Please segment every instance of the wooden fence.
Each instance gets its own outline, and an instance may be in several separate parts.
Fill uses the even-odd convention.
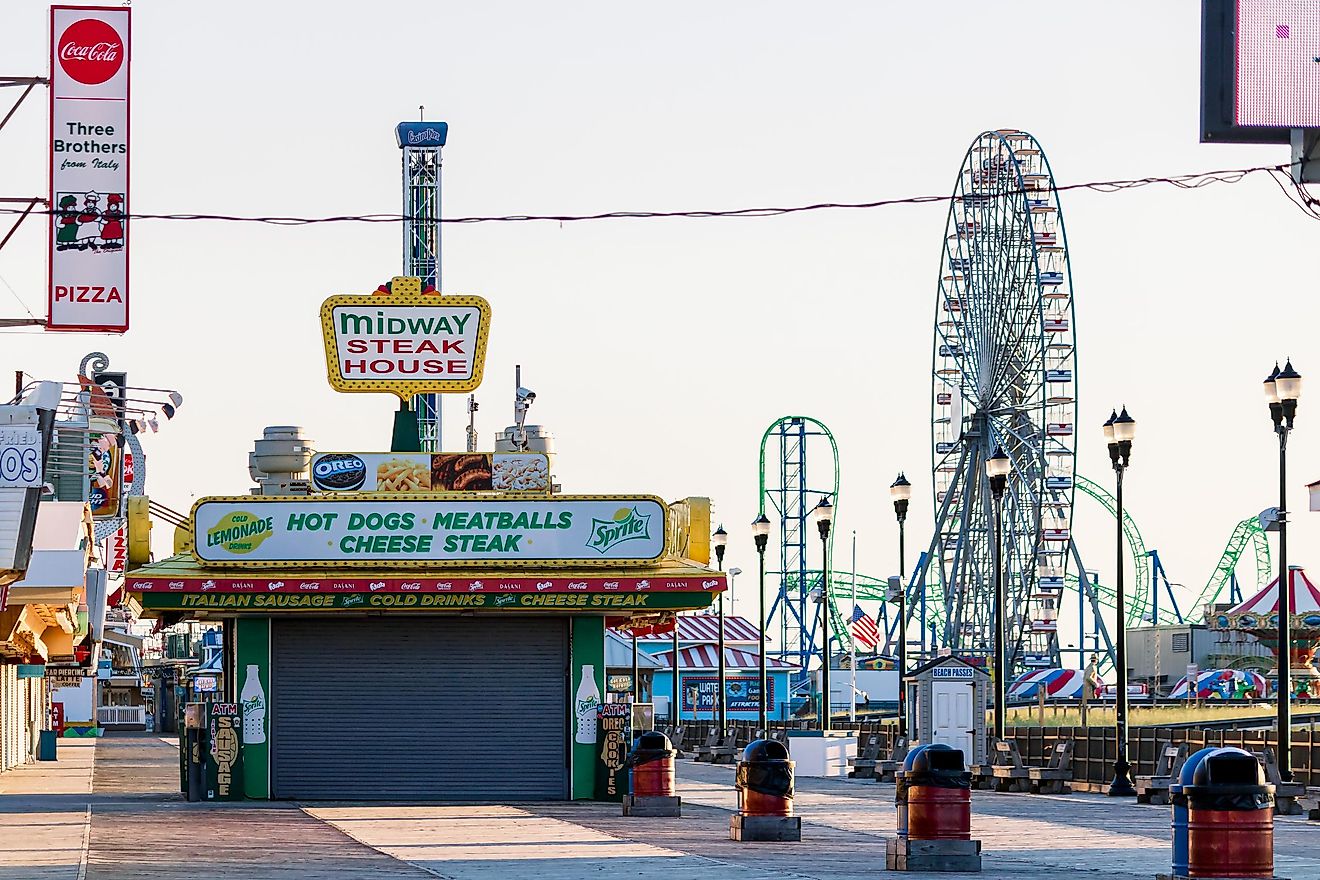
[[[1019,726],[1006,728],[1006,735],[1016,741],[1024,761],[1033,765],[1045,766],[1055,744],[1062,741],[1073,741],[1073,779],[1079,782],[1104,783],[1111,780],[1117,751],[1115,730],[1111,727],[1057,727]],[[1188,743],[1191,752],[1206,747],[1232,746],[1259,752],[1266,747],[1277,749],[1277,739],[1273,730],[1206,730],[1183,728],[1135,727],[1129,729],[1129,755],[1134,775],[1152,775],[1163,745]],[[1292,765],[1295,781],[1320,788],[1320,729],[1311,728],[1294,729],[1292,744]],[[891,722],[849,722],[836,722],[833,729],[856,731],[860,736],[879,735],[882,754],[891,750],[898,728]],[[709,737],[715,726],[710,721],[683,724],[683,747],[689,750]],[[759,732],[754,724],[740,722],[729,725],[741,747],[749,743]],[[808,729],[813,726],[809,721],[771,722],[771,730]]]

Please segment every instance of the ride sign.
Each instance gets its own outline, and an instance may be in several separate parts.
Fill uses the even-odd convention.
[[[491,310],[486,300],[473,296],[443,296],[434,292],[423,292],[420,278],[398,277],[391,280],[386,294],[332,296],[320,308],[330,386],[341,392],[391,392],[408,401],[418,393],[468,392],[481,383]]]
[[[456,493],[377,500],[358,495],[330,495],[313,498],[274,496],[244,496],[201,499],[193,508],[194,556],[204,565],[265,567],[326,565],[443,567],[488,563],[580,566],[646,564],[664,555],[668,509],[654,496],[553,496],[541,498],[507,497]]]

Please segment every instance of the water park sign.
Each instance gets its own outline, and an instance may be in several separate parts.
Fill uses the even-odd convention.
[[[322,304],[321,311],[329,383],[340,392],[391,392],[406,400],[419,393],[468,392],[481,383],[491,311],[486,299],[473,296],[443,296],[435,292],[424,293],[419,279],[402,277],[392,279],[387,292],[374,295],[343,295],[330,297]]]
[[[123,332],[129,327],[128,293],[129,39],[130,9],[51,7],[50,130],[48,329]]]
[[[202,565],[235,567],[394,566],[434,568],[488,564],[554,566],[612,566],[648,564],[664,554],[667,508],[654,496],[560,496],[532,499],[455,495],[378,500],[332,495],[313,499],[252,496],[201,499],[193,508],[194,554]]]

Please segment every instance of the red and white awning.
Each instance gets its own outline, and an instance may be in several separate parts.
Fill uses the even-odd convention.
[[[1294,615],[1320,611],[1320,592],[1304,573],[1303,568],[1290,568],[1290,613]],[[1279,579],[1275,578],[1270,584],[1253,596],[1225,613],[1230,617],[1243,614],[1265,614],[1278,612],[1279,603]]]
[[[718,653],[715,645],[700,644],[692,647],[680,649],[680,670],[715,670],[718,666]],[[746,671],[759,669],[759,655],[755,653],[733,648],[726,645],[724,657],[726,670]],[[773,670],[799,669],[797,664],[767,656],[767,668]],[[666,668],[671,668],[673,650],[652,655]]]
[[[709,642],[714,643],[718,641],[718,618],[714,613],[679,616],[679,642]],[[759,633],[754,623],[742,617],[725,615],[725,643],[759,643]],[[672,644],[672,628],[667,633],[639,635],[639,641],[645,643],[661,643]]]

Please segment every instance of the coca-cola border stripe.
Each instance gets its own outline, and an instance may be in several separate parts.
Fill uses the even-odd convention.
[[[723,575],[713,573],[703,576],[609,578],[605,577],[452,577],[342,577],[326,578],[265,576],[252,578],[235,577],[219,578],[196,576],[179,577],[129,575],[125,582],[129,592],[219,592],[351,593],[372,592],[405,593],[562,593],[717,592],[725,588],[726,580]]]
[[[131,11],[125,6],[52,6],[50,24],[49,150],[48,295],[47,330],[62,331],[124,332],[129,328],[130,152],[130,107]]]

